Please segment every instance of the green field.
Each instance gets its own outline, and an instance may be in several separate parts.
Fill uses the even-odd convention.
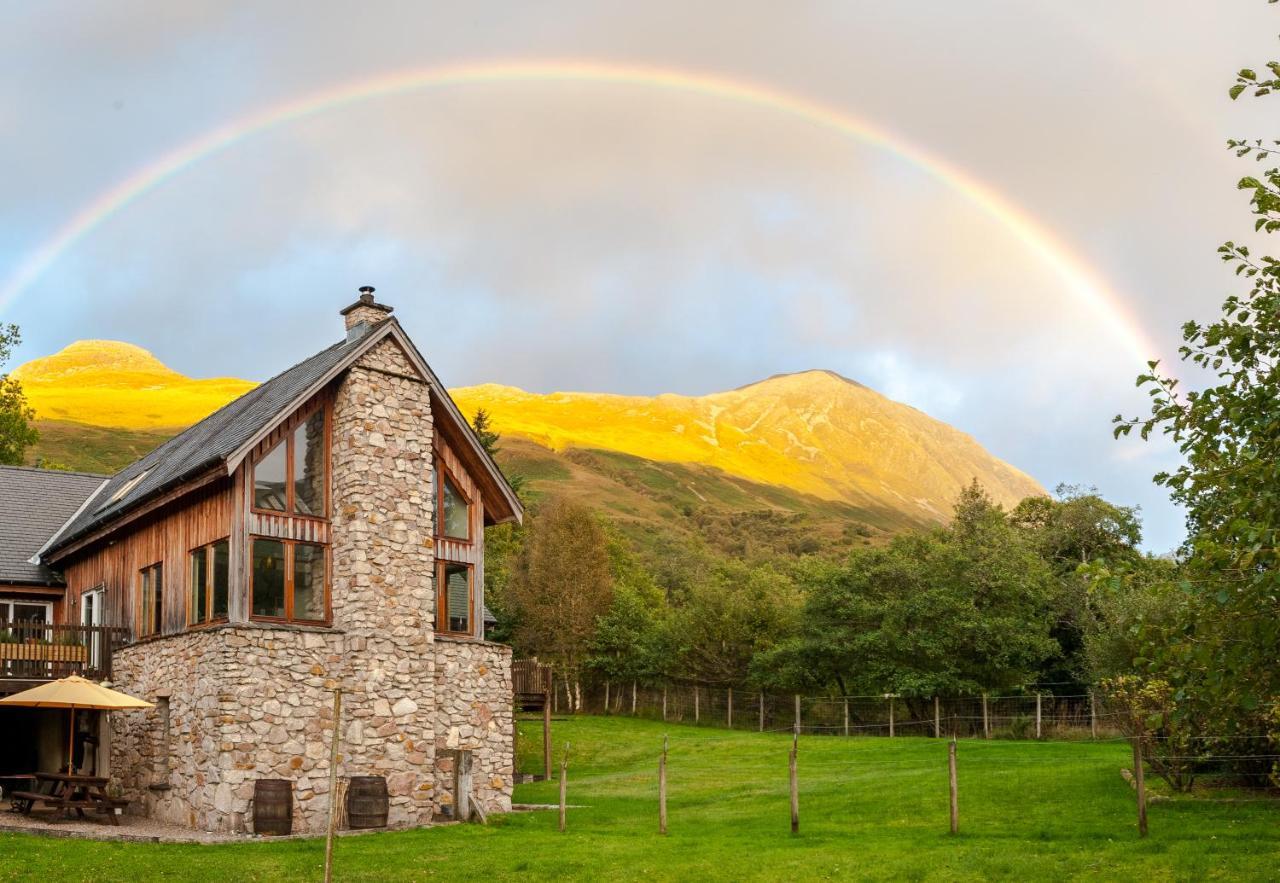
[[[925,739],[801,737],[799,755],[801,832],[789,833],[786,734],[753,734],[621,719],[583,718],[556,723],[555,743],[571,742],[569,786],[569,832],[558,833],[555,812],[521,813],[474,825],[339,839],[336,847],[336,880],[607,880],[882,879],[887,880],[1072,879],[1127,880],[1274,879],[1280,863],[1280,801],[1263,798],[1166,800],[1151,804],[1149,838],[1137,838],[1133,793],[1119,773],[1130,756],[1124,743],[960,742],[959,750],[961,834],[948,835],[946,743]],[[9,835],[0,838],[0,878],[28,880],[316,880],[321,875],[322,840],[209,846],[118,844]],[[670,833],[657,834],[656,763],[664,732],[670,735]],[[538,724],[522,720],[522,764],[536,769]],[[555,782],[519,786],[517,801],[553,802]]]

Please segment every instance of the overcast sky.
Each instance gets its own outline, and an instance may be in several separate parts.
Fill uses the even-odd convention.
[[[530,389],[701,394],[812,366],[833,369],[955,425],[1047,485],[1094,484],[1115,501],[1143,505],[1150,549],[1165,551],[1182,539],[1181,519],[1149,476],[1174,461],[1168,447],[1110,440],[1110,416],[1144,407],[1132,380],[1142,366],[1110,311],[1091,306],[1025,239],[959,189],[893,150],[773,108],[643,83],[509,79],[411,90],[357,100],[249,135],[175,173],[108,215],[0,306],[0,320],[20,323],[25,337],[17,363],[89,336],[133,341],[188,375],[265,378],[338,337],[338,311],[362,284],[375,284],[448,385],[500,382]],[[844,112],[980,182],[1061,241],[1133,317],[1158,358],[1175,351],[1182,321],[1211,316],[1233,283],[1213,254],[1222,239],[1247,239],[1251,219],[1234,183],[1247,169],[1222,148],[1229,135],[1274,136],[1274,105],[1225,99],[1233,69],[1275,57],[1280,12],[1260,0],[1133,0],[774,3],[364,3],[86,2],[0,3],[0,277],[10,278],[94,199],[188,142],[262,109],[382,74],[450,64],[568,59],[658,67],[755,84]]]

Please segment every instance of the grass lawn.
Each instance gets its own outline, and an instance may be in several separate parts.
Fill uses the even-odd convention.
[[[483,826],[459,826],[340,839],[336,847],[336,880],[502,879],[679,880],[808,879],[978,880],[991,878],[1140,880],[1275,879],[1280,865],[1280,801],[1181,799],[1152,803],[1149,839],[1137,839],[1133,793],[1118,773],[1129,757],[1127,745],[1115,743],[962,742],[959,747],[960,836],[948,835],[946,743],[925,739],[801,737],[799,758],[801,834],[789,834],[786,735],[742,733],[621,719],[583,718],[555,723],[556,747],[571,741],[569,788],[569,832],[557,833],[555,812],[516,813]],[[0,878],[18,880],[319,880],[323,840],[205,846],[120,844],[11,835],[0,837]],[[657,835],[656,764],[664,732],[669,734],[670,835]],[[548,804],[556,799],[556,782],[519,786],[516,800]],[[521,720],[525,768],[536,768],[538,724]]]

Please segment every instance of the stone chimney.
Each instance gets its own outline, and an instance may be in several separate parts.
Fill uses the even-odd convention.
[[[357,301],[341,310],[340,314],[344,317],[346,330],[350,339],[356,331],[358,326],[364,325],[369,326],[389,317],[393,311],[392,307],[375,302],[373,295],[375,290],[372,286],[364,286],[359,289],[360,295]]]

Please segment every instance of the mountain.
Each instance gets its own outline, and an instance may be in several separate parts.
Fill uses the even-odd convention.
[[[975,477],[1006,507],[1044,490],[1027,475],[992,456],[971,437],[923,413],[831,372],[817,370],[773,377],[733,390],[701,396],[667,394],[650,397],[587,393],[537,394],[493,384],[455,389],[452,394],[468,418],[483,407],[503,437],[498,461],[510,474],[523,476],[532,495],[565,494],[602,509],[634,540],[656,551],[677,536],[698,537],[728,555],[848,546],[887,532],[944,521],[960,489]],[[115,341],[80,341],[49,357],[33,360],[15,371],[37,413],[41,439],[31,456],[92,471],[114,471],[255,384],[231,378],[192,379],[172,370],[142,348]]]
[[[865,386],[828,371],[816,370],[774,377],[730,391],[695,397],[670,394],[648,397],[585,393],[531,394],[515,388],[489,384],[450,391],[468,417],[482,407],[502,435],[525,438],[556,451],[591,449],[618,452],[662,463],[697,464],[760,484],[781,486],[810,496],[872,510],[886,508],[918,521],[945,521],[961,488],[976,477],[996,500],[1010,507],[1028,495],[1045,493],[1038,482],[994,457],[969,436],[913,408],[888,399]]]
[[[253,382],[231,378],[192,379],[172,370],[145,349],[124,342],[104,340],[79,340],[51,356],[35,359],[17,368],[11,375],[22,382],[26,395],[41,420],[70,421],[94,426],[135,430],[180,429],[193,423],[257,385]]]

